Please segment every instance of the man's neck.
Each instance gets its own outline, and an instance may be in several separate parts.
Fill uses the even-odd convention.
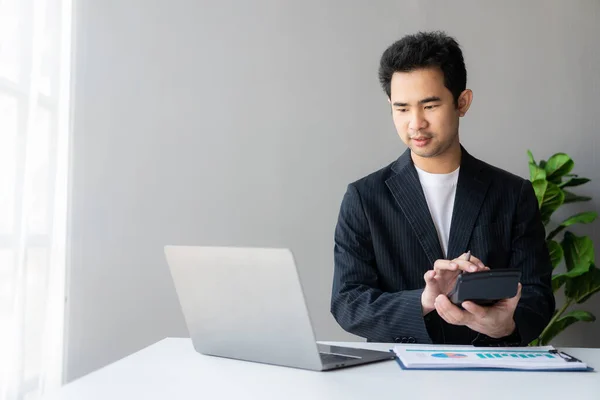
[[[455,171],[460,165],[462,152],[459,144],[446,150],[444,153],[434,157],[421,157],[411,152],[411,157],[416,167],[417,167],[426,172],[434,174],[446,174]]]

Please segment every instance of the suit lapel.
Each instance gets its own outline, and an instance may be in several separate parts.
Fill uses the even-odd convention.
[[[386,184],[402,210],[404,215],[409,222],[429,260],[432,266],[435,260],[443,258],[443,253],[439,242],[438,235],[429,210],[426,199],[410,154],[410,149],[407,149],[393,165],[392,170],[397,173],[386,180]]]
[[[473,157],[462,148],[461,166],[458,179],[450,231],[448,249],[448,259],[453,259],[468,251],[467,247],[474,226],[491,180],[489,173],[485,168],[485,164]]]
[[[385,181],[387,185],[406,218],[409,222],[429,260],[433,266],[435,260],[443,258],[443,253],[439,241],[437,232],[430,213],[424,193],[410,155],[410,149],[407,149],[391,168],[396,174]],[[461,164],[457,185],[449,238],[447,259],[453,259],[470,249],[466,248],[490,183],[490,174],[486,171],[485,164],[473,157],[461,146],[462,151]]]

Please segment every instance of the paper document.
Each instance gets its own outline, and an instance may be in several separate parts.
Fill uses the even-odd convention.
[[[485,347],[463,346],[431,346],[397,345],[393,349],[402,367],[406,369],[501,369],[524,370],[588,370],[588,366],[583,362],[565,353],[558,351],[552,346],[528,347]]]

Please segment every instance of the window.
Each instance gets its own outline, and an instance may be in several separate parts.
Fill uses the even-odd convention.
[[[37,398],[46,388],[60,385],[62,378],[62,338],[64,315],[64,302],[68,145],[68,120],[71,26],[71,0],[0,0],[0,327],[0,400]]]

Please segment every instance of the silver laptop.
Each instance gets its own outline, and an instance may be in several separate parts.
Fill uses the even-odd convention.
[[[165,253],[185,320],[195,349],[201,354],[276,365],[321,371],[393,359],[392,353],[317,344],[293,256],[289,249],[185,246],[165,246]]]

